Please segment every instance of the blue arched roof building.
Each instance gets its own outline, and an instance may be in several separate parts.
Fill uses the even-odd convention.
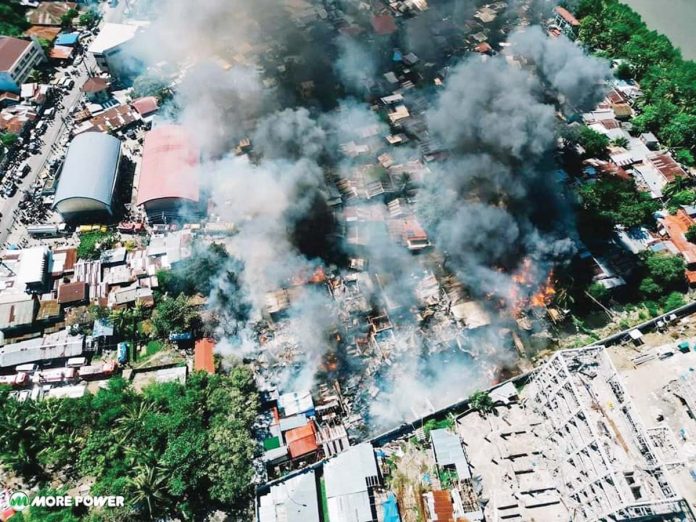
[[[58,183],[53,206],[66,220],[78,220],[83,216],[87,218],[100,213],[113,214],[112,203],[117,180],[120,158],[120,141],[111,135],[95,132],[87,132],[74,138],[69,148]]]

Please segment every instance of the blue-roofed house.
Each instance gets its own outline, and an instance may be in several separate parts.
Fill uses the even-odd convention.
[[[70,47],[74,46],[78,43],[79,39],[79,32],[73,32],[71,33],[62,33],[58,35],[55,41],[55,45],[66,46]]]
[[[77,221],[91,219],[100,215],[113,215],[112,203],[116,185],[121,154],[119,139],[107,134],[94,132],[87,132],[74,138],[69,148],[59,179],[54,201],[54,209],[60,213],[66,221]]]

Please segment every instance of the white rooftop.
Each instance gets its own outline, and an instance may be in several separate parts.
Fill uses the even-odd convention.
[[[139,29],[139,27],[135,25],[111,23],[105,23],[89,47],[88,52],[95,54],[102,54],[122,44],[127,42],[133,38]]]
[[[259,522],[319,522],[319,514],[317,488],[314,469],[297,476],[291,478],[271,487],[270,492],[260,498],[259,515]]]
[[[347,450],[327,462],[324,467],[324,474],[329,517],[331,521],[350,522],[369,522],[373,521],[371,509],[370,496],[368,489],[368,479],[376,480],[379,475],[372,445],[368,443],[362,443]]]

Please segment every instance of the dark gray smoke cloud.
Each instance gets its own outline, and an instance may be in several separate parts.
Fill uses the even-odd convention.
[[[462,28],[482,2],[466,1],[431,2],[431,10],[402,21],[405,32],[381,44],[341,36],[319,15],[324,5],[317,2],[279,4],[275,1],[207,0],[193,4],[185,0],[152,3],[157,17],[137,58],[153,66],[163,59],[183,71],[175,86],[175,119],[190,130],[206,153],[202,167],[211,196],[209,220],[234,223],[237,233],[224,242],[233,259],[209,301],[218,309],[221,352],[250,355],[270,367],[281,362],[287,370],[274,377],[281,388],[309,388],[327,356],[344,349],[338,338],[353,326],[338,323],[339,310],[324,284],[300,285],[297,280],[330,262],[296,237],[340,236],[340,227],[321,229],[312,224],[334,219],[326,204],[333,180],[347,180],[355,170],[371,166],[386,151],[398,162],[421,161],[418,145],[392,148],[383,139],[393,131],[369,106],[354,100],[335,100],[336,75],[350,93],[361,96],[364,84],[379,79],[386,46],[400,45],[402,52],[414,51],[425,62],[432,58],[440,67],[478,27]],[[339,244],[346,256],[364,257],[368,261],[367,296],[372,316],[393,307],[394,341],[388,349],[356,364],[365,375],[360,388],[378,390],[368,407],[376,426],[399,421],[461,397],[492,380],[496,368],[513,363],[515,357],[503,332],[509,318],[497,303],[511,307],[512,276],[525,258],[531,260],[536,280],[543,281],[551,264],[571,251],[567,209],[553,177],[549,157],[555,143],[557,122],[552,95],[574,108],[592,102],[600,93],[604,67],[566,40],[548,40],[538,28],[513,36],[513,51],[527,63],[520,68],[500,56],[489,59],[467,58],[452,67],[444,87],[434,96],[417,88],[408,93],[406,104],[415,115],[415,105],[428,108],[422,118],[433,141],[444,145],[449,158],[427,165],[419,189],[399,188],[367,202],[352,203],[364,210],[379,209],[362,246]],[[447,315],[434,326],[427,321],[416,290],[432,266],[464,283],[464,297],[478,300],[493,316],[492,327],[466,332]],[[443,262],[413,255],[389,233],[386,203],[396,197],[415,202],[417,216],[426,228]],[[291,295],[287,318],[259,337],[269,293],[281,290]],[[511,12],[527,7],[517,4],[502,13],[490,33],[500,36]],[[250,137],[253,149],[249,157],[233,155],[237,141]],[[347,2],[352,21],[364,17],[358,3]],[[348,155],[345,144],[366,147],[366,154]],[[356,329],[364,333],[368,327],[366,317],[360,317]],[[338,261],[332,269],[346,276],[350,272]],[[387,185],[399,180],[390,174]]]
[[[517,31],[510,37],[511,49],[514,54],[523,58],[536,67],[536,71],[540,78],[562,97],[562,101],[572,103],[571,109],[588,110],[595,106],[603,96],[602,85],[612,77],[608,60],[589,57],[582,49],[563,35],[553,39],[548,38],[540,27],[534,26],[522,31]]]

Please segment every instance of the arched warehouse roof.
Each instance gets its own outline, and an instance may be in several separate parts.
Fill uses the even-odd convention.
[[[184,200],[194,202],[199,202],[199,183],[197,167],[199,160],[198,148],[192,144],[191,137],[180,125],[164,125],[156,127],[145,136],[138,185],[137,204],[147,206],[151,203],[163,200]]]
[[[111,213],[112,200],[117,179],[120,154],[120,141],[111,135],[95,132],[88,132],[76,136],[71,143],[63,166],[54,200],[54,208],[64,215],[70,215],[82,212],[90,212],[104,210]]]

